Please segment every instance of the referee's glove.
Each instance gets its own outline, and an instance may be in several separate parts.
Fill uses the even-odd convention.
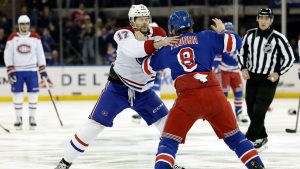
[[[15,84],[17,81],[17,72],[15,72],[15,70],[14,66],[8,66],[7,68],[8,80],[11,85]]]

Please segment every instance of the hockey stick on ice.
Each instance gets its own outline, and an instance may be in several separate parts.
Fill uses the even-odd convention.
[[[298,108],[296,120],[296,124],[295,129],[288,129],[287,127],[286,132],[289,133],[296,133],[297,131],[298,122],[299,118],[299,114],[300,102],[300,97],[299,99]]]
[[[10,133],[9,129],[5,128],[1,123],[0,126],[0,127],[7,132]]]
[[[63,124],[58,112],[57,108],[52,96],[48,82],[46,78],[44,76],[43,79],[45,82],[49,95],[55,109],[56,113],[57,116],[61,126],[63,126]]]

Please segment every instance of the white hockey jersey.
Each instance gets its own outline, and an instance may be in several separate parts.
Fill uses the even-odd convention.
[[[37,33],[32,33],[32,32],[26,35],[22,35],[18,33],[12,33],[9,37],[7,41],[6,46],[4,53],[4,58],[6,67],[10,66],[14,66],[16,72],[17,71],[36,71],[38,70],[38,66],[46,65],[46,62],[44,53],[40,37]]]
[[[154,27],[150,28],[150,33],[147,38],[150,40],[142,41],[137,41],[134,35],[134,30],[130,27],[126,27],[117,31],[114,35],[114,39],[118,45],[117,50],[117,57],[114,66],[114,70],[118,75],[121,80],[125,85],[134,90],[140,92],[147,90],[152,87],[154,83],[155,75],[148,75],[143,72],[141,64],[142,64],[142,60],[145,56],[153,54],[156,51],[153,45],[153,41],[161,40],[162,38],[166,37],[166,32],[160,27]]]

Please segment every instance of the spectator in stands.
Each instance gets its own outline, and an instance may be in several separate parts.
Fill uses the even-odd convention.
[[[49,29],[51,32],[55,31],[55,22],[57,23],[56,19],[53,17],[52,13],[49,8],[48,6],[44,6],[43,9],[44,10],[40,13],[38,21],[38,27],[41,28],[49,28]]]
[[[299,61],[299,57],[298,46],[298,42],[296,38],[294,38],[290,40],[290,44],[294,53],[295,59],[295,61],[293,62],[298,63]]]
[[[65,3],[67,3],[66,6],[66,8],[77,8],[79,6],[80,0],[69,0]]]
[[[79,8],[71,13],[70,19],[75,23],[79,25],[80,27],[86,17],[88,16],[90,17],[89,13],[85,11],[85,6],[83,2],[82,1],[79,5]]]
[[[69,63],[73,64],[77,64],[80,62],[81,58],[80,54],[81,50],[80,42],[79,41],[80,37],[79,37],[81,29],[77,24],[75,24],[70,20],[69,19],[66,23],[65,27],[64,25],[63,40],[65,49],[64,52],[64,60],[65,64],[69,64]]]
[[[104,64],[107,65],[111,65],[116,59],[116,55],[117,57],[116,52],[116,50],[113,45],[112,43],[108,43],[107,47],[107,51],[105,55],[104,56]]]
[[[112,18],[108,18],[105,25],[105,28],[102,29],[102,39],[99,44],[102,45],[101,43],[104,43],[102,47],[103,47],[102,53],[103,52],[104,52],[102,56],[104,56],[106,53],[107,49],[107,45],[110,43],[112,43],[115,49],[116,47],[117,49],[117,44],[115,42],[113,38],[113,36],[117,30],[116,25],[116,19]]]
[[[50,34],[49,30],[46,26],[43,30],[43,33],[41,38],[42,44],[44,51],[46,59],[47,66],[48,65],[52,65],[57,64],[57,58],[53,58],[53,55],[55,43],[53,39]]]
[[[0,27],[4,29],[5,34],[8,36],[12,31],[11,27],[11,23],[9,23],[6,15],[4,13],[1,17],[0,15]]]
[[[30,11],[36,12],[34,11],[40,12],[38,11],[42,11],[43,7],[43,5],[42,1],[36,0],[26,0],[25,3],[28,8],[32,10]]]
[[[93,24],[91,21],[90,17],[87,15],[86,15],[82,25],[81,24],[81,29],[80,38],[82,41],[82,56],[83,64],[95,64],[95,59],[94,42],[94,33],[95,33]]]
[[[32,32],[37,33],[37,29],[36,26],[31,26],[30,28],[30,32]]]
[[[4,29],[2,28],[0,28],[0,66],[4,66],[5,65],[4,62],[4,51],[6,43],[7,37],[5,35]]]
[[[107,40],[108,31],[106,27],[104,26],[100,27],[100,29],[101,34],[98,38],[99,46],[99,52],[101,56],[104,56],[106,53],[107,45],[106,38]]]
[[[30,19],[31,23],[31,25],[36,25],[37,18],[34,18],[34,17],[29,11],[27,6],[25,5],[21,7],[21,11],[19,15],[15,18],[16,23],[18,21],[16,20],[20,17],[19,16],[23,15],[27,15]]]

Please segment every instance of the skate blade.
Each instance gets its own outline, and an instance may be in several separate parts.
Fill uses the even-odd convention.
[[[16,127],[14,128],[18,131],[22,130],[22,126],[18,126],[20,127]]]
[[[244,123],[248,123],[248,120],[246,119],[241,119],[240,122]]]
[[[36,128],[36,126],[31,126],[30,125],[29,130],[35,130]]]
[[[141,120],[140,119],[136,119],[134,118],[133,117],[132,122],[139,124],[140,124]]]
[[[268,145],[263,145],[262,147],[255,149],[260,153],[266,150],[267,148],[268,150]]]

